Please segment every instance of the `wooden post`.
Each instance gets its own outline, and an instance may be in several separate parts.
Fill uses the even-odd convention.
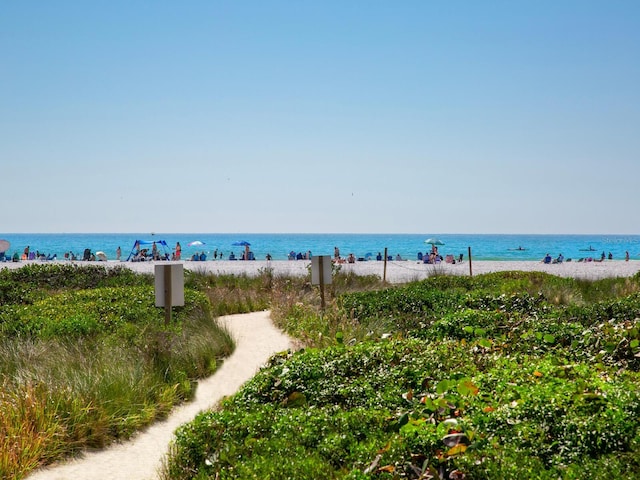
[[[388,258],[387,251],[387,247],[385,247],[384,252],[384,260],[383,279],[383,283],[386,283],[387,262],[387,256]]]
[[[324,258],[321,254],[321,256],[319,256],[319,280],[321,300],[321,310],[323,311],[325,310],[325,306],[324,277],[324,268],[323,264],[324,262]]]
[[[472,260],[471,251],[471,247],[468,247],[469,266],[470,277],[471,275],[472,277]]]
[[[165,319],[165,326],[167,326],[171,323],[172,295],[172,279],[171,270],[168,266],[163,269],[164,271],[164,297]]]

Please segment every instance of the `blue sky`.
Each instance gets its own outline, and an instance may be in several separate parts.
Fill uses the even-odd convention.
[[[554,233],[639,233],[634,213],[640,202],[640,3],[634,0],[438,1],[94,1],[6,1],[0,7],[0,181],[1,229],[7,232],[109,232]]]

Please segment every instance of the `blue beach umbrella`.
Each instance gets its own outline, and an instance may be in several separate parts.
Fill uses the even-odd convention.
[[[232,246],[249,246],[252,244],[248,243],[250,242],[244,241],[233,242]]]

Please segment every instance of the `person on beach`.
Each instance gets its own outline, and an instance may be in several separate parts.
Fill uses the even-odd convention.
[[[121,248],[119,245],[116,250],[116,260],[119,261],[120,261],[121,257]]]
[[[175,258],[176,260],[180,260],[181,258],[181,246],[179,242],[176,243],[175,252]]]
[[[625,261],[627,261],[628,263],[629,259],[629,253],[627,250],[625,253]]]
[[[23,259],[26,260],[29,258],[29,254],[30,246],[26,246],[23,253]]]

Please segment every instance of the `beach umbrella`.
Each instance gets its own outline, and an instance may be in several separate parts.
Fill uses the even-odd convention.
[[[232,246],[250,246],[250,243],[246,241],[237,241],[232,244]]]
[[[0,239],[0,252],[5,252],[9,249],[10,245],[10,244],[11,243],[6,240]]]
[[[101,261],[107,261],[107,257],[104,251],[99,251],[95,253],[96,257],[97,258]]]
[[[201,241],[197,240],[195,241],[191,241],[193,242],[188,243],[188,246],[192,247],[193,246],[200,246],[205,245],[205,243]]]
[[[437,238],[433,237],[426,240],[425,241],[426,244],[436,245],[441,246],[441,245],[445,245],[444,242],[443,242]]]

